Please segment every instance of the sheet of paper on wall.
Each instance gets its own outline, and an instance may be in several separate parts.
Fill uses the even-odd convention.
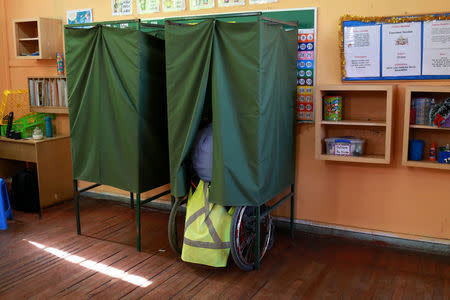
[[[112,0],[112,14],[113,16],[130,15],[132,14],[133,3],[132,0]]]
[[[269,3],[278,2],[278,0],[249,0],[249,3],[252,4],[260,4]]]
[[[241,5],[245,5],[245,0],[218,0],[218,6],[220,7],[237,6]]]
[[[159,0],[137,0],[137,8],[138,14],[145,14],[159,12],[160,10],[159,4]]]
[[[84,9],[70,10],[66,11],[67,20],[67,24],[72,24],[91,23],[93,20],[92,11],[92,7],[88,9]]]
[[[421,22],[410,22],[408,23],[383,24],[382,31],[382,76],[416,76],[421,74]]]
[[[214,0],[190,0],[190,10],[198,10],[203,9],[214,8]]]
[[[167,12],[174,11],[178,11],[185,10],[185,0],[162,0],[163,11]]]
[[[380,77],[380,29],[381,25],[371,25],[369,26],[345,27],[344,30],[344,45],[345,65],[346,77]]]
[[[441,21],[434,21],[424,22],[423,29],[423,60],[422,75],[450,75],[450,20],[443,20]]]

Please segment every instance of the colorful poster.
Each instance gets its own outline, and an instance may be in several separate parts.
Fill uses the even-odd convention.
[[[88,8],[90,9],[81,9],[66,11],[67,20],[67,24],[72,24],[89,23],[93,22],[92,8]]]
[[[214,8],[214,0],[190,0],[190,10],[196,10],[205,9]]]
[[[383,24],[382,31],[382,76],[416,76],[421,74],[421,22],[410,22],[408,23]]]
[[[218,0],[218,6],[220,7],[237,6],[241,5],[245,5],[245,0]]]
[[[178,11],[185,10],[185,0],[162,0],[163,11],[167,12],[174,11]]]
[[[130,15],[132,14],[132,9],[133,5],[132,0],[112,0],[112,14],[113,16]]]
[[[160,9],[159,4],[159,0],[137,0],[137,8],[138,14],[145,14],[159,12]]]
[[[443,20],[441,21],[432,21],[423,23],[423,56],[422,75],[450,75],[450,20]]]
[[[370,26],[344,27],[344,45],[345,65],[346,77],[380,77],[380,29],[381,25],[374,25]]]
[[[269,3],[278,2],[278,0],[249,0],[249,3],[252,4],[262,4]]]
[[[298,32],[297,81],[297,120],[303,122],[308,121],[310,122],[314,120],[314,86],[314,29],[299,29]]]

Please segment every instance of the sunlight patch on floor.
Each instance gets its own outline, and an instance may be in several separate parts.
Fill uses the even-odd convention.
[[[121,270],[101,263],[86,259],[77,255],[73,255],[65,251],[60,250],[56,248],[46,246],[42,244],[36,242],[25,240],[32,245],[49,253],[55,256],[65,260],[72,263],[77,264],[88,269],[104,274],[111,277],[116,278],[141,287],[146,287],[152,284],[152,281],[147,280],[143,277],[131,274],[127,272]]]

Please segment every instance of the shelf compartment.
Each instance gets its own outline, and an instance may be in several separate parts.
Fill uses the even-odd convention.
[[[34,39],[29,39],[31,40],[22,40],[24,41],[19,40],[18,43],[18,52],[17,54],[21,57],[34,57],[30,55],[36,52],[39,52],[39,41]]]
[[[403,135],[402,164],[409,167],[431,168],[434,169],[450,170],[450,165],[440,164],[437,162],[428,160],[431,143],[434,142],[436,146],[436,154],[438,156],[439,148],[448,144],[450,144],[450,128],[440,128],[432,126],[424,125],[410,124],[410,108],[412,99],[420,97],[425,97],[434,98],[437,104],[450,96],[450,87],[446,86],[419,86],[407,86],[405,90],[404,129]],[[414,161],[408,160],[409,139],[418,139],[424,141],[423,161]]]
[[[391,156],[392,107],[393,87],[389,85],[324,85],[318,87],[318,91],[316,94],[316,100],[315,147],[315,155],[317,159],[322,160],[349,162],[384,164],[389,164]],[[343,137],[345,136],[352,136],[356,138],[362,138],[366,140],[365,147],[364,156],[357,157],[353,156],[343,156],[327,155],[324,139],[330,137]],[[327,121],[323,120],[323,96],[343,96],[343,120],[339,121]]]
[[[20,40],[20,39],[29,38],[38,38],[38,20],[24,20],[19,22],[15,22],[15,26],[17,38]]]

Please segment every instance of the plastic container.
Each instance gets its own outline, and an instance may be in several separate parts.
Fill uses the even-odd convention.
[[[329,138],[325,138],[326,148],[326,154],[330,155],[349,156],[360,156],[364,155],[365,139],[360,139],[352,137],[331,137]]]
[[[338,121],[342,120],[343,108],[343,97],[341,96],[324,96],[323,99],[323,119],[326,121]]]
[[[446,164],[450,164],[450,151],[447,150],[446,147],[440,147],[439,149],[438,162],[441,163]]]
[[[408,159],[414,161],[421,161],[423,158],[424,145],[424,141],[422,140],[410,140],[409,143]]]
[[[52,125],[50,116],[46,116],[45,119],[45,136],[48,138],[52,137]]]
[[[39,127],[45,135],[45,119],[48,115],[51,119],[55,118],[54,114],[37,113],[33,113],[25,116],[13,122],[12,130],[20,132],[22,138],[27,138],[32,137],[33,132],[35,127]],[[1,126],[1,135],[4,136],[6,135],[6,126]],[[53,132],[55,130],[52,128]]]

